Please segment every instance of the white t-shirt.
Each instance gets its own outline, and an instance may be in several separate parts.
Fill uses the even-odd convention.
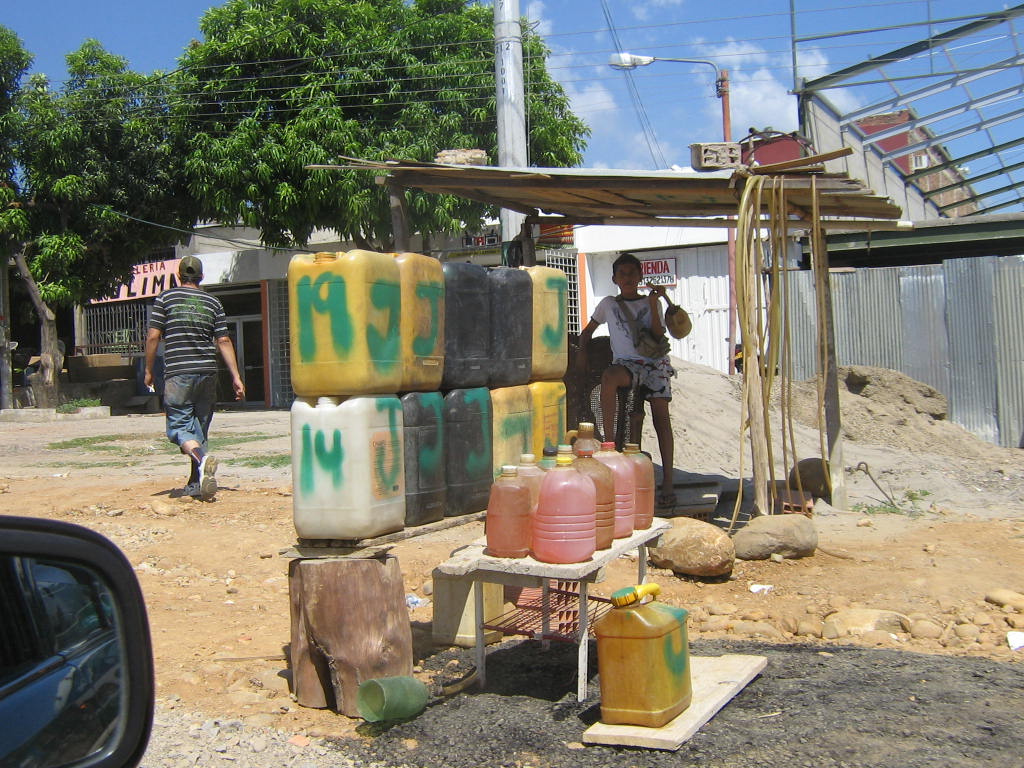
[[[630,325],[620,303],[627,303],[636,320],[638,327],[652,327],[650,303],[645,295],[636,299],[619,301],[617,297],[607,296],[600,301],[592,315],[592,320],[600,324],[607,323],[613,360],[623,358],[645,359],[636,352]],[[661,308],[659,303],[659,318],[661,315]]]

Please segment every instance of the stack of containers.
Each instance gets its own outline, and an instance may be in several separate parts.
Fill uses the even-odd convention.
[[[491,362],[491,318],[488,276],[486,267],[467,263],[447,262],[442,266],[445,285],[445,355],[441,387],[445,392],[444,418],[446,469],[448,488],[445,516],[455,516],[482,511],[486,508],[493,478],[493,421],[490,391],[487,387]]]
[[[359,251],[294,256],[288,270],[293,384],[297,397],[292,410],[294,517],[300,539],[363,539],[484,508],[498,467],[557,443],[565,431],[565,387],[561,379],[567,367],[566,304],[567,279],[562,271],[546,267],[487,269],[478,265],[440,261],[415,253],[385,254]]]
[[[539,457],[547,446],[558,446],[566,433],[566,390],[563,380],[568,365],[567,315],[566,302],[568,283],[565,273],[558,269],[544,266],[525,267],[532,281],[532,343],[530,381],[529,385],[533,409],[533,439],[530,451]]]
[[[405,526],[414,526],[436,521],[444,518],[447,501],[447,480],[443,417],[444,402],[440,392],[445,356],[445,282],[441,264],[435,259],[416,253],[402,253],[394,257],[400,274],[402,312],[400,326],[403,372],[400,388],[404,423],[406,502]]]
[[[490,304],[491,362],[488,381],[492,401],[493,427],[492,466],[497,473],[503,465],[516,464],[522,454],[530,452],[533,441],[533,404],[529,384],[532,366],[533,316],[527,309],[532,307],[533,282],[527,271],[505,267],[495,267],[487,272]]]
[[[361,539],[399,530],[404,526],[405,506],[404,449],[402,407],[396,395],[402,380],[403,368],[400,345],[400,283],[398,266],[392,256],[364,251],[294,256],[288,270],[290,308],[291,378],[297,397],[291,411],[294,523],[300,539]]]

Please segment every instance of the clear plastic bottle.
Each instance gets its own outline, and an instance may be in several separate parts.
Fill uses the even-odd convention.
[[[583,562],[593,557],[596,545],[596,491],[592,479],[574,470],[572,455],[560,454],[557,459],[557,466],[545,474],[541,487],[538,508],[533,520],[532,549],[533,557],[542,562],[561,564]]]
[[[596,438],[595,433],[595,424],[588,422],[580,422],[576,431],[576,438],[573,444],[573,451],[578,456],[582,450],[590,450],[593,454],[600,450],[601,444]]]
[[[614,483],[615,501],[614,538],[627,538],[633,533],[636,507],[635,500],[636,473],[632,462],[616,450],[614,442],[602,442],[600,451],[594,454],[594,458],[607,466],[612,470]]]
[[[503,465],[501,473],[491,486],[486,516],[486,538],[487,544],[485,554],[495,557],[517,558],[526,556],[529,552],[531,541],[530,510],[530,492],[528,486],[518,477],[516,465]]]
[[[543,453],[542,457],[538,462],[539,468],[546,472],[556,466],[557,462],[557,455],[558,451],[555,446],[547,445],[543,449]]]
[[[614,476],[610,468],[594,458],[592,451],[585,448],[580,450],[573,465],[577,471],[589,477],[593,481],[596,491],[596,550],[611,548],[614,539],[615,517],[615,499]]]
[[[530,493],[530,505],[531,515],[535,512],[538,503],[541,483],[542,483],[545,473],[538,465],[534,454],[530,453],[523,453],[520,458],[520,462],[518,466],[518,478],[525,483],[529,489]]]
[[[646,530],[652,524],[654,516],[655,484],[655,476],[653,463],[649,457],[640,451],[638,443],[628,443],[625,447],[624,456],[632,462],[636,473],[635,497],[636,501],[634,523],[634,530]]]

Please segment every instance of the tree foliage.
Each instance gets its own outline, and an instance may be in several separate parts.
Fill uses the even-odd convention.
[[[44,76],[34,75],[18,95],[18,134],[13,148],[18,166],[16,185],[28,221],[22,249],[45,301],[62,306],[109,294],[130,278],[133,265],[143,260],[152,249],[174,242],[175,236],[149,222],[178,227],[192,225],[193,207],[185,192],[183,180],[183,141],[174,132],[167,108],[169,85],[161,76],[149,77],[130,71],[124,59],[109,53],[97,41],[88,41],[67,57],[69,78],[60,90],[52,90]]]
[[[183,188],[183,143],[174,132],[167,108],[168,84],[160,77],[148,78],[129,70],[124,59],[107,53],[98,42],[88,41],[67,57],[68,81],[55,91],[43,75],[32,76],[26,85],[20,85],[31,59],[14,33],[0,26],[0,172],[0,256],[12,255],[39,316],[42,383],[48,400],[56,400],[57,374],[61,367],[53,308],[111,294],[131,277],[133,265],[144,260],[153,249],[174,242],[168,231],[152,223],[186,227],[194,221],[193,207]]]
[[[364,171],[305,170],[305,165],[337,163],[341,158],[432,160],[440,149],[479,148],[496,158],[493,13],[490,8],[454,0],[231,0],[206,12],[200,26],[205,38],[184,53],[177,113],[187,124],[191,140],[188,167],[189,188],[206,218],[257,227],[268,246],[304,244],[314,228],[329,228],[365,247],[383,248],[392,235],[387,193]],[[533,165],[568,166],[579,164],[588,129],[571,111],[564,90],[547,75],[543,42],[528,30],[524,36],[524,66],[527,91],[528,151]],[[458,198],[408,193],[412,229],[424,232],[457,231],[486,212],[482,206]]]

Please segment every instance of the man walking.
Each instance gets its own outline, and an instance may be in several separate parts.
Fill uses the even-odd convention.
[[[225,313],[220,301],[199,288],[203,275],[203,266],[198,258],[190,255],[181,259],[178,269],[180,285],[164,292],[156,299],[150,319],[146,345],[145,385],[153,387],[153,372],[159,343],[164,340],[164,399],[167,438],[191,459],[190,477],[183,493],[207,501],[212,500],[217,490],[216,478],[217,458],[207,452],[207,442],[216,400],[217,364],[215,355],[219,352],[231,376],[236,401],[245,399],[245,388],[238,370],[234,347],[228,334]]]

